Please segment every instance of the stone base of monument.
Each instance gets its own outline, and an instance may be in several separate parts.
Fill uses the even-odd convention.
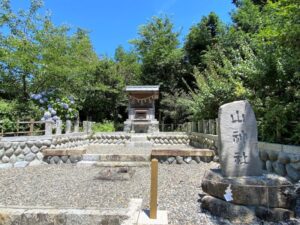
[[[296,200],[296,196],[294,190],[294,186],[287,178],[272,174],[265,174],[262,176],[240,177],[230,178],[222,176],[221,171],[219,170],[211,170],[206,173],[202,182],[202,188],[208,195],[202,198],[202,203],[201,207],[211,212],[213,214],[228,219],[233,222],[243,221],[243,222],[252,220],[257,217],[264,220],[271,221],[276,221],[287,220],[293,217]]]

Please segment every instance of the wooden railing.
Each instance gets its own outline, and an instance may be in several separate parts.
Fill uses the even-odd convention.
[[[54,134],[59,135],[63,133],[72,133],[83,132],[87,133],[91,132],[91,127],[92,122],[88,121],[83,121],[81,124],[79,121],[75,121],[66,120],[63,126],[63,121],[60,120],[55,123],[50,121],[35,121],[32,119],[29,121],[23,121],[9,122],[10,128],[5,129],[5,123],[8,124],[7,122],[0,121],[0,136],[4,137],[11,136],[25,136],[52,135]]]
[[[45,133],[45,122],[43,121],[36,121],[32,119],[29,121],[21,121],[11,122],[11,125],[15,128],[8,129],[8,131],[6,130],[4,126],[4,122],[0,121],[1,132],[1,136],[25,136],[23,135],[29,136],[36,135],[40,135]]]

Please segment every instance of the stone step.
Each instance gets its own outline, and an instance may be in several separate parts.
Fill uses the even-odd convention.
[[[150,166],[150,162],[137,161],[135,162],[122,162],[112,161],[114,162],[108,161],[103,162],[89,161],[81,161],[77,163],[77,166],[88,166],[105,167],[148,167]]]
[[[169,156],[188,156],[193,157],[191,156],[209,157],[213,157],[215,154],[213,150],[207,149],[178,149],[175,147],[172,149],[161,149],[157,148],[153,149],[151,155],[153,156],[151,157]]]
[[[114,162],[131,162],[129,161],[136,162],[149,162],[151,157],[150,154],[84,154],[83,157],[82,161],[88,161],[107,162],[107,161]]]

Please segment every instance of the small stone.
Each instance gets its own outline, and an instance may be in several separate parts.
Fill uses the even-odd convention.
[[[10,158],[9,162],[13,164],[17,161],[17,157],[14,155],[13,154]]]
[[[68,156],[61,156],[61,158],[62,162],[66,163],[68,159]]]
[[[198,164],[195,160],[191,160],[190,164]]]
[[[49,163],[50,164],[56,164],[53,158],[54,157],[50,158]]]
[[[266,167],[267,171],[271,173],[272,172],[273,172],[272,162],[269,160],[267,160],[266,163]]]
[[[5,151],[5,155],[9,157],[12,155],[13,155],[14,151],[14,149],[12,148],[10,148]]]
[[[290,164],[294,169],[299,170],[300,170],[300,162],[295,162],[297,163],[290,163]]]
[[[3,163],[5,164],[0,164],[0,169],[6,169],[11,168],[14,166],[12,164],[8,163]]]
[[[12,142],[4,142],[4,147],[6,150],[10,148],[12,144],[10,143]]]
[[[44,156],[41,152],[39,152],[36,154],[36,158],[41,161],[43,160]]]
[[[188,164],[192,161],[192,157],[186,157],[185,156],[184,161]]]
[[[40,149],[38,147],[34,146],[31,147],[31,152],[35,153],[39,152]]]
[[[300,180],[300,175],[299,171],[295,170],[290,164],[287,164],[286,167],[287,174],[293,181],[297,181]],[[3,162],[3,159],[2,160]]]
[[[30,153],[31,151],[29,147],[28,149],[27,145],[23,150],[23,154],[26,155]]]
[[[172,156],[173,157],[168,157],[168,159],[167,160],[169,164],[172,164],[176,159],[176,158]]]
[[[4,163],[8,163],[10,159],[8,158],[10,157],[4,156],[2,158],[2,162]]]
[[[36,159],[32,161],[29,163],[29,166],[38,166],[42,164],[42,162]]]
[[[276,161],[278,158],[278,152],[273,151],[269,151],[268,154],[270,160],[272,161]]]
[[[16,156],[22,153],[22,150],[20,146],[18,146],[16,150],[15,149],[14,153]]]
[[[53,156],[52,159],[55,163],[56,165],[60,160],[61,159],[57,156]]]
[[[269,158],[268,154],[265,150],[261,150],[260,153],[260,159],[263,161],[267,161]]]
[[[29,163],[30,162],[24,161],[19,161],[15,163],[14,166],[14,167],[18,168],[22,168],[27,166]]]
[[[66,162],[66,164],[71,164],[71,162],[69,158]]]
[[[3,148],[4,147],[4,143],[2,142],[0,142],[0,148]]]
[[[33,160],[34,160],[35,156],[35,154],[34,154],[30,152],[31,153],[29,153],[25,156],[25,160],[29,162]]]
[[[195,156],[194,159],[198,164],[199,162],[200,164],[201,160],[200,156]]]
[[[278,175],[285,176],[286,174],[286,172],[285,165],[277,161],[275,162],[273,162],[272,165],[274,169],[275,173],[280,174]]]
[[[176,156],[176,157],[177,164],[181,164],[185,161],[183,161],[183,157],[179,156]]]
[[[290,160],[289,154],[288,154],[284,152],[280,152],[278,156],[278,161],[283,164],[287,164],[291,161]]]

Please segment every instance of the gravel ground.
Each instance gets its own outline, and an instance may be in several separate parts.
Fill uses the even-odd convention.
[[[137,168],[131,180],[123,181],[105,181],[97,179],[99,172],[104,168],[90,167],[81,167],[69,165],[46,165],[36,167],[16,168],[0,170],[0,205],[13,206],[11,205],[24,206],[45,206],[75,208],[97,207],[100,208],[120,208],[127,207],[128,198],[142,198],[144,208],[147,208],[149,204],[150,168]],[[218,167],[217,163],[205,163],[184,165],[165,165],[159,164],[159,197],[158,208],[162,210],[168,210],[169,224],[176,225],[189,225],[230,224],[229,222],[212,216],[208,213],[201,212],[199,200],[199,194],[202,194],[201,187],[201,180],[206,170]]]

